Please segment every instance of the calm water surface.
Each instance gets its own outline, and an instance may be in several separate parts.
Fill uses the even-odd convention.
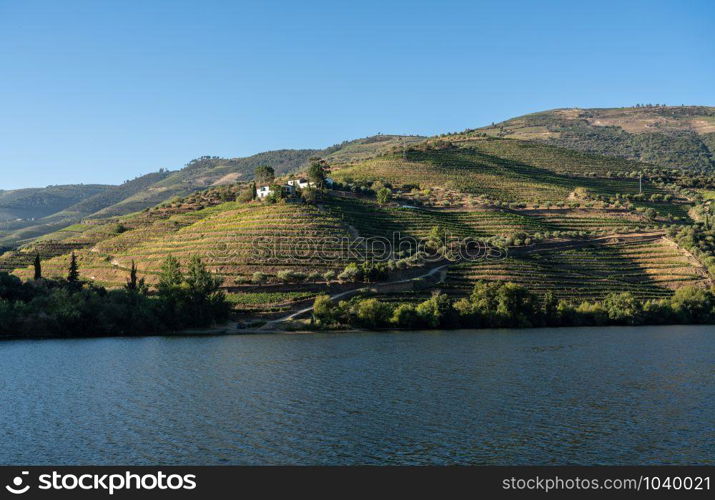
[[[0,342],[0,464],[619,464],[715,464],[715,330],[711,327],[642,327],[535,330],[235,336],[231,337],[127,338]]]

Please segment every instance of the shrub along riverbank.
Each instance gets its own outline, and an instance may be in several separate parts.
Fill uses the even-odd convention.
[[[134,267],[126,286],[122,289],[110,290],[79,280],[75,260],[70,267],[67,279],[48,280],[36,275],[36,279],[24,282],[12,275],[0,272],[0,337],[64,337],[144,335],[165,333],[187,328],[208,326],[228,320],[230,305],[219,287],[221,282],[210,273],[198,257],[192,258],[184,275],[176,258],[168,257],[163,266],[157,293],[150,296],[142,280],[138,280]]]
[[[369,328],[441,329],[462,328],[515,328],[553,326],[576,326],[678,324],[704,324],[715,323],[715,297],[711,290],[693,287],[680,288],[668,299],[640,301],[629,292],[609,294],[601,301],[575,303],[564,300],[557,300],[549,293],[540,298],[522,286],[506,282],[496,283],[479,281],[470,296],[456,300],[440,292],[420,303],[388,303],[375,298],[355,298],[349,301],[334,302],[324,295],[315,298],[312,322],[318,328],[350,326]]]
[[[133,266],[126,287],[110,290],[80,280],[75,258],[65,279],[44,280],[37,260],[35,280],[23,281],[8,273],[0,273],[0,336],[13,338],[107,336],[161,334],[188,328],[205,327],[228,320],[231,307],[220,287],[221,281],[209,272],[199,258],[193,256],[184,274],[177,259],[168,256],[162,267],[157,291],[151,295]],[[549,293],[541,297],[514,283],[478,281],[470,296],[458,299],[439,293],[420,303],[392,303],[373,298],[358,297],[335,303],[325,294],[315,298],[312,323],[317,328],[336,328],[345,327],[420,329],[439,328],[510,328],[554,326],[644,325],[651,324],[715,324],[715,297],[712,290],[693,287],[679,288],[671,298],[641,301],[629,292],[608,294],[602,301],[586,301],[578,303],[557,299]]]

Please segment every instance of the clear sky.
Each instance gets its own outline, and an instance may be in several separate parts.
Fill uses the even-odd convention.
[[[101,0],[0,0],[0,189],[71,183],[115,183],[162,168],[176,169],[200,155],[244,156],[271,149],[317,147],[378,133],[432,134],[475,127],[526,113],[560,107],[611,107],[647,103],[715,105],[715,1],[702,1],[429,1],[337,1]]]

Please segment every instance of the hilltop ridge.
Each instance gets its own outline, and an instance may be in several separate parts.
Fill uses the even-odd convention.
[[[715,167],[715,107],[699,106],[640,106],[621,108],[565,108],[539,112],[518,117],[478,129],[477,132],[499,137],[543,142],[583,152],[614,156],[650,163],[663,167],[696,170],[709,170]]]

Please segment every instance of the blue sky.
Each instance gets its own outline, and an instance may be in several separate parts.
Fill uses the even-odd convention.
[[[551,2],[407,1],[322,2],[183,0],[104,1],[86,0],[0,0],[0,189],[70,183],[115,183],[162,168],[176,169],[200,155],[243,156],[278,148],[320,147],[381,132],[426,135],[480,126],[521,114],[559,107],[609,107],[651,103],[715,105],[715,3],[709,1]]]

